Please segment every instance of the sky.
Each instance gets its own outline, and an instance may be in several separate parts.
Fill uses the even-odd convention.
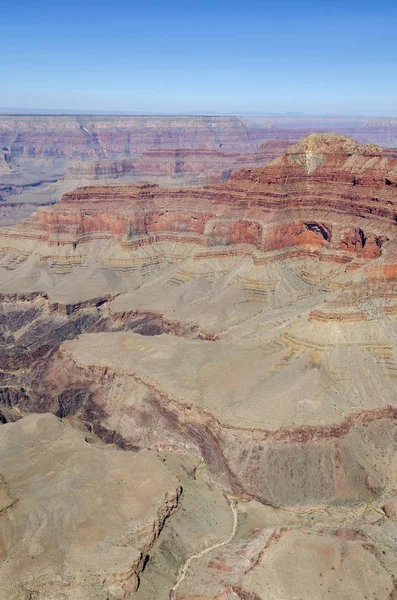
[[[0,0],[0,108],[37,109],[171,114],[192,113],[232,114],[301,112],[311,114],[397,116],[397,1],[335,0],[234,1],[214,0],[148,0],[140,2],[133,0]]]

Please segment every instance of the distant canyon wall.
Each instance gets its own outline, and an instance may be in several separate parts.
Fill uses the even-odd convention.
[[[370,119],[321,117],[293,118],[258,117],[244,118],[235,117],[179,116],[172,117],[138,116],[115,117],[94,116],[0,116],[0,145],[13,155],[87,158],[96,156],[105,158],[110,155],[128,156],[149,148],[199,148],[245,152],[254,150],[267,140],[281,140],[296,141],[313,131],[331,131],[355,137],[361,143],[375,143],[392,147],[397,145],[397,119]]]

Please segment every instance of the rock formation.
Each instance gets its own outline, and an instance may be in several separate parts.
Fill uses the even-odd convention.
[[[61,421],[51,414],[26,416],[17,422],[2,426],[0,441],[0,451],[2,459],[0,487],[1,597],[16,600],[33,597],[83,599],[106,597],[106,593],[115,598],[125,598],[136,591],[146,555],[161,531],[165,521],[177,507],[179,491],[176,479],[151,452],[123,453],[117,449],[104,447],[88,434],[73,428],[67,420]]]
[[[288,142],[282,141],[270,141],[261,145],[257,151],[252,153],[223,152],[219,150],[193,149],[156,149],[144,150],[141,155],[132,158],[119,160],[77,161],[71,161],[66,174],[66,178],[89,180],[100,180],[106,178],[116,179],[131,176],[142,179],[149,178],[164,178],[164,182],[169,184],[169,179],[176,179],[175,183],[181,185],[186,184],[199,186],[210,183],[218,183],[228,179],[231,172],[239,169],[247,163],[251,166],[263,166],[282,155],[288,146]]]
[[[0,120],[0,144],[9,146],[13,154],[19,154],[57,156],[105,156],[109,154],[129,154],[143,148],[154,147],[178,148],[182,147],[195,148],[204,147],[218,149],[222,144],[225,150],[236,149],[241,150],[252,148],[253,138],[244,123],[238,117],[191,117],[187,116],[163,117],[145,116],[121,117],[47,116],[2,116]]]
[[[89,157],[94,156],[125,156],[150,148],[201,148],[216,150],[245,152],[255,150],[260,144],[270,140],[283,140],[296,141],[314,131],[331,131],[341,134],[349,134],[359,141],[395,147],[397,124],[395,119],[379,119],[323,117],[237,117],[211,116],[21,116],[0,115],[0,147],[7,147],[13,156]]]
[[[154,547],[136,599],[235,600],[289,599],[293,594],[309,598],[395,598],[397,577],[395,515],[397,450],[396,446],[397,298],[397,161],[375,144],[363,145],[340,135],[314,134],[289,147],[285,155],[260,168],[247,168],[233,173],[228,181],[192,189],[164,189],[152,184],[87,186],[65,194],[58,204],[40,209],[25,222],[1,231],[0,289],[1,419],[5,424],[29,413],[52,413],[64,422],[83,423],[102,441],[118,445],[127,457],[156,452],[172,464],[177,455],[198,463],[178,474],[187,483],[176,514],[171,516]],[[212,500],[219,492],[223,500],[214,510],[221,529],[208,531]],[[191,489],[206,497],[195,505]],[[193,518],[199,506],[203,516],[201,525]],[[0,429],[9,432],[28,418]],[[311,584],[309,592],[302,573],[309,573]]]
[[[370,120],[362,118],[302,117],[253,117],[181,116],[177,117],[135,116],[16,116],[0,115],[0,219],[2,225],[10,225],[27,217],[40,206],[58,201],[64,193],[92,183],[105,184],[117,179],[121,183],[133,183],[143,179],[169,187],[195,187],[225,181],[231,172],[246,166],[263,166],[285,152],[287,142],[295,142],[314,131],[331,131],[340,134],[353,136],[359,143],[376,143],[390,148],[391,157],[397,145],[396,129],[393,120]]]
[[[9,164],[8,165],[9,153],[5,150],[0,150],[0,175],[3,174],[7,174],[11,171]]]

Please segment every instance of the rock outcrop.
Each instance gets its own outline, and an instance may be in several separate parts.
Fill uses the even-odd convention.
[[[374,258],[380,256],[383,244],[389,239],[383,230],[395,222],[395,191],[397,184],[396,162],[382,156],[381,148],[374,146],[359,147],[351,140],[334,136],[312,135],[305,142],[290,148],[285,156],[274,161],[264,169],[244,169],[233,174],[230,181],[220,186],[209,186],[196,190],[164,190],[153,184],[120,186],[85,187],[65,195],[57,207],[38,211],[30,220],[13,231],[3,231],[7,235],[37,239],[52,244],[77,245],[88,240],[115,236],[123,246],[141,245],[163,240],[192,242],[211,248],[248,244],[262,253],[304,247],[306,251],[320,253],[329,260],[350,261],[354,258]]]
[[[8,151],[4,150],[0,150],[0,175],[9,173],[11,169],[9,163],[8,164],[9,155]]]
[[[179,492],[178,483],[170,471],[150,452],[128,453],[97,443],[89,433],[73,428],[67,420],[62,421],[49,414],[27,416],[17,422],[4,425],[0,431],[1,475],[0,482],[1,598],[15,600],[36,597],[43,599],[57,598],[87,599],[110,596],[119,599],[129,597],[136,591],[147,554],[158,536],[166,520],[177,507]]]

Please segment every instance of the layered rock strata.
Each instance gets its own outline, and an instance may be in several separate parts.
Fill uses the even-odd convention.
[[[0,115],[0,146],[8,148],[13,156],[91,157],[95,156],[104,157],[114,155],[127,156],[141,150],[151,148],[201,148],[243,152],[255,150],[260,144],[270,140],[286,140],[293,142],[314,131],[330,131],[353,136],[362,143],[377,143],[384,146],[396,147],[396,121],[392,119],[306,117],[264,117],[178,116],[16,116]]]
[[[253,167],[265,165],[284,153],[288,145],[286,141],[270,141],[261,145],[257,151],[249,153],[225,152],[221,150],[193,149],[180,148],[176,149],[154,149],[144,150],[141,155],[130,158],[108,160],[104,159],[95,161],[70,161],[65,178],[86,181],[100,181],[106,179],[154,179],[163,183],[170,187],[173,182],[175,185],[200,186],[211,183],[217,183],[227,180],[230,176],[231,172],[239,169],[248,164]]]
[[[177,116],[173,117],[137,116],[126,117],[108,116],[88,117],[82,116],[0,116],[0,145],[10,147],[14,155],[19,154],[57,156],[104,156],[112,154],[129,154],[143,148],[160,147],[218,148],[222,144],[227,149],[235,149],[244,150],[252,147],[255,138],[241,120],[235,117],[201,117]]]
[[[9,225],[26,218],[39,206],[56,202],[66,192],[91,182],[106,183],[115,179],[125,184],[147,179],[167,187],[198,187],[226,180],[232,171],[248,166],[262,166],[284,153],[287,143],[294,142],[314,131],[331,131],[354,136],[356,140],[366,143],[371,142],[390,147],[391,157],[397,144],[393,120],[370,121],[364,118],[254,117],[249,118],[205,116],[201,117],[111,116],[4,116],[0,117],[0,220],[2,225]]]
[[[236,529],[191,551],[191,559],[170,592],[180,599],[288,598],[293,584],[303,594],[299,569],[313,568],[313,599],[321,594],[323,572],[329,597],[371,598],[378,588],[380,598],[393,598],[396,569],[392,556],[396,546],[383,523],[393,515],[396,485],[396,380],[397,250],[395,232],[397,216],[397,162],[375,145],[362,146],[346,137],[317,134],[304,139],[264,168],[238,170],[227,182],[198,189],[169,190],[150,184],[85,187],[65,195],[57,206],[41,209],[19,227],[3,229],[1,240],[1,294],[2,422],[12,421],[29,412],[52,412],[60,418],[80,419],[101,438],[131,452],[149,448],[169,455],[180,452],[204,459],[217,486],[222,486],[229,501],[228,524],[238,510]],[[299,566],[281,577],[276,590],[269,574],[280,568],[276,544],[283,558],[302,548]],[[269,530],[254,508],[298,515],[293,527],[286,517]],[[242,532],[243,499],[255,513],[259,530]],[[341,520],[334,530],[326,516],[314,527],[299,515],[312,512]],[[360,534],[360,507],[367,507],[377,518]],[[343,567],[345,579],[355,583],[348,588],[333,573]],[[362,582],[362,570],[372,573],[370,581]]]

